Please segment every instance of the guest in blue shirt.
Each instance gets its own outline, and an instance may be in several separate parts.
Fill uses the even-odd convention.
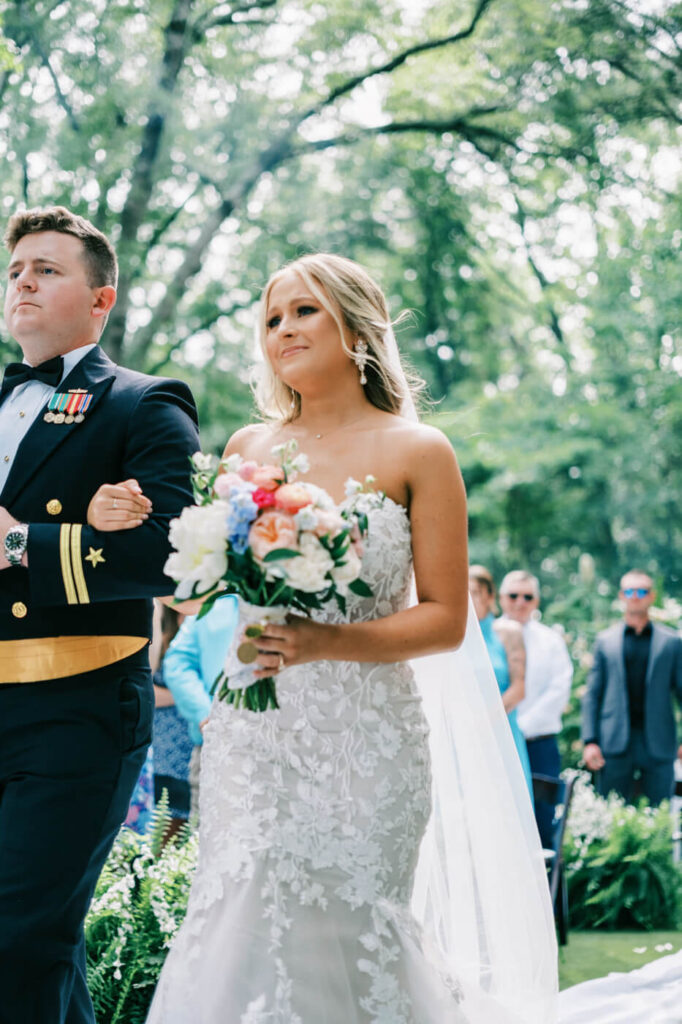
[[[530,767],[525,739],[517,722],[516,707],[525,695],[525,675],[526,655],[522,630],[518,623],[504,619],[495,619],[494,614],[496,607],[494,582],[489,570],[480,565],[471,565],[469,572],[469,590],[492,665],[500,690],[512,733],[520,758],[532,800],[532,783]]]
[[[191,793],[191,817],[198,817],[198,792],[202,736],[201,727],[209,715],[212,701],[211,689],[222,668],[238,619],[237,598],[225,596],[216,601],[208,613],[202,616],[187,616],[168,648],[163,663],[164,682],[173,695],[177,710],[186,721],[194,748],[190,759],[189,778]]]

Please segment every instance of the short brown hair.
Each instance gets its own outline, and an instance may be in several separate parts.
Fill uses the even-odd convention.
[[[491,597],[495,597],[496,591],[495,584],[492,575],[488,569],[482,565],[474,564],[469,566],[469,579],[474,580],[486,588]]]
[[[88,283],[93,288],[105,286],[116,287],[118,274],[117,258],[113,247],[105,235],[96,228],[91,222],[61,206],[54,206],[43,208],[36,208],[16,213],[10,218],[4,238],[7,249],[12,252],[21,238],[27,235],[51,231],[72,235],[81,241],[84,251],[84,261],[87,269]]]

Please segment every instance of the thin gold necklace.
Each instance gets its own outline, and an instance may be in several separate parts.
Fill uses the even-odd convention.
[[[336,426],[322,432],[312,434],[313,439],[321,439],[324,437],[328,436],[336,431],[346,428],[361,420],[365,414],[364,411],[361,415],[347,422],[339,424]]]

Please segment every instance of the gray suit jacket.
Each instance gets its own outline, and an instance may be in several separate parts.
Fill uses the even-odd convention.
[[[582,742],[596,738],[605,757],[621,754],[626,750],[630,737],[629,710],[624,658],[624,623],[620,622],[598,635],[594,650],[594,661],[587,680],[587,687],[582,706]],[[645,740],[650,755],[656,760],[671,761],[675,759],[677,748],[677,733],[672,694],[682,705],[682,638],[670,628],[654,624],[646,678],[645,711]]]

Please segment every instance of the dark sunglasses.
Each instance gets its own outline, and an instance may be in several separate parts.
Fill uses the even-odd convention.
[[[635,596],[638,598],[643,598],[651,593],[651,588],[642,588],[644,587],[634,588],[631,587],[623,589],[623,593],[626,598],[631,598]]]
[[[508,592],[505,596],[512,600],[515,600],[521,597],[527,602],[530,602],[535,599],[533,594],[521,594],[514,592]]]

